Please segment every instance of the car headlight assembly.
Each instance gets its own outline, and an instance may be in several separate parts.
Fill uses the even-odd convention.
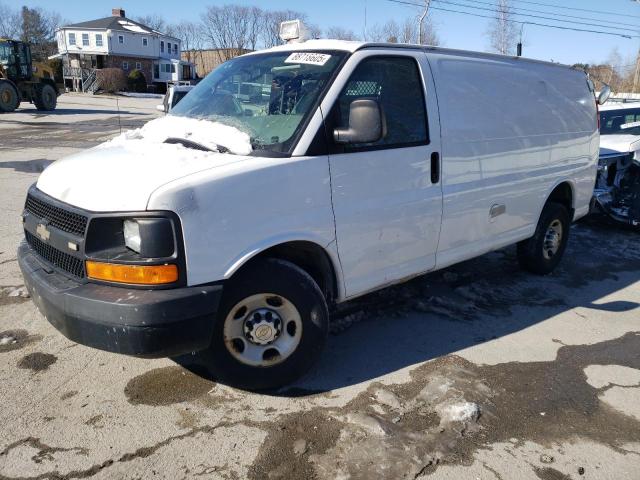
[[[137,221],[128,219],[123,221],[123,227],[125,243],[126,247],[130,249],[139,254],[141,253],[141,246],[140,227]]]
[[[175,251],[175,241],[174,230],[171,222],[168,218],[156,217],[141,217],[141,218],[123,219],[123,230],[125,246],[131,250],[137,253],[143,258],[147,259],[171,257]]]

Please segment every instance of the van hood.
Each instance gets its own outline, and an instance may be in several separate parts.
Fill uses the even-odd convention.
[[[251,149],[248,135],[233,128],[211,122],[167,116],[150,122],[140,129],[126,132],[110,141],[88,150],[57,161],[44,170],[37,182],[38,189],[54,198],[77,207],[96,212],[146,210],[150,196],[159,187],[174,180],[202,171],[219,167],[247,159]],[[215,149],[217,140],[235,154],[202,151],[185,147],[179,144],[163,144],[167,137],[187,138]]]
[[[612,154],[633,152],[640,149],[640,136],[624,134],[618,135],[600,135],[600,155],[608,155]]]

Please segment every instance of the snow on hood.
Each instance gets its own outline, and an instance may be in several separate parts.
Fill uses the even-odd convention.
[[[219,145],[226,147],[230,152],[239,155],[248,155],[252,149],[249,135],[234,127],[211,121],[171,115],[165,116],[148,122],[141,128],[125,132],[109,142],[102,145],[106,146],[119,145],[130,140],[144,140],[151,143],[161,144],[168,138],[172,137],[186,139],[203,145],[213,150]]]
[[[633,152],[640,149],[640,136],[625,134],[616,134],[612,135],[600,135],[600,155],[604,155]]]
[[[250,157],[190,149],[178,144],[166,144],[150,145],[146,139],[128,140],[119,139],[57,161],[44,170],[37,181],[37,188],[56,199],[78,207],[97,212],[146,210],[150,196],[159,187],[179,178],[202,171],[245,160]]]

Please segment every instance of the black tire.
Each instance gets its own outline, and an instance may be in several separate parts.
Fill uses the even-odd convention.
[[[17,90],[13,84],[7,80],[0,79],[0,112],[7,113],[13,112],[16,108],[17,109],[20,101],[19,94]]]
[[[249,390],[265,390],[276,389],[292,382],[300,377],[312,367],[318,358],[326,342],[329,322],[328,308],[322,292],[312,277],[293,263],[277,259],[264,259],[256,262],[238,273],[225,285],[210,347],[199,355],[215,380],[236,387]],[[295,350],[279,363],[269,366],[252,366],[241,362],[230,352],[231,342],[225,342],[225,333],[224,324],[231,311],[246,299],[262,293],[272,294],[282,297],[295,306],[300,316],[302,333]],[[228,320],[246,322],[251,316],[251,312],[245,312],[244,320]]]
[[[535,274],[544,275],[551,273],[559,263],[565,251],[569,236],[571,224],[570,214],[564,205],[549,201],[545,206],[541,214],[534,236],[527,240],[517,243],[517,255],[520,266],[524,269]],[[554,253],[552,247],[555,243],[553,239],[554,234],[550,233],[551,237],[547,236],[553,225],[554,229],[559,224],[561,228],[561,233]]]
[[[34,93],[33,100],[35,105],[38,110],[43,111],[50,111],[55,110],[57,103],[57,95],[56,91],[54,87],[48,83],[41,83],[34,86]]]

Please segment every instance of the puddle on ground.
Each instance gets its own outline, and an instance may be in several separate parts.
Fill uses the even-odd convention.
[[[318,407],[282,416],[276,422],[263,424],[269,433],[250,470],[250,478],[349,478],[354,480],[376,478],[411,478],[434,471],[440,464],[471,465],[476,450],[490,448],[493,443],[530,441],[547,446],[579,438],[593,441],[621,451],[626,443],[640,442],[640,422],[598,400],[600,391],[587,383],[583,369],[592,364],[615,364],[640,369],[640,333],[630,333],[620,338],[592,345],[562,346],[555,361],[522,363],[514,362],[488,366],[478,366],[456,356],[446,356],[413,369],[409,383],[387,386],[373,384],[342,408]],[[551,468],[539,468],[533,473],[545,480],[570,478],[567,474]],[[469,405],[476,405],[480,410],[468,409]]]
[[[164,406],[184,402],[193,401],[204,396],[214,387],[215,383],[202,378],[179,366],[171,366],[151,370],[130,380],[126,386],[124,392],[129,402],[135,405]]]
[[[23,348],[28,345],[42,340],[42,335],[30,335],[27,330],[19,329],[16,330],[9,330],[0,332],[0,353],[3,353]]]
[[[35,352],[24,356],[21,358],[17,364],[18,368],[31,370],[35,372],[41,372],[46,370],[57,361],[57,357],[51,354],[44,353],[40,352]]]

